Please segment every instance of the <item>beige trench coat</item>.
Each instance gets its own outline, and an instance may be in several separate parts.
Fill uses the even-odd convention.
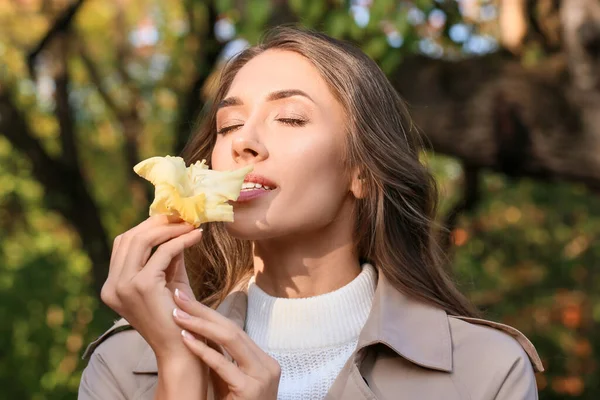
[[[380,274],[370,315],[359,337],[357,348],[345,365],[330,389],[326,399],[363,400],[371,399],[450,400],[531,400],[538,399],[534,372],[543,371],[542,363],[530,341],[515,328],[489,321],[448,315],[443,310],[412,300],[395,289],[382,274]],[[151,348],[138,333],[129,326],[125,320],[121,320],[88,347],[83,358],[91,358],[82,376],[78,399],[87,400],[153,399],[157,381],[157,361]],[[243,287],[231,292],[217,310],[244,328],[248,294]],[[209,388],[209,398],[213,398],[212,389]]]

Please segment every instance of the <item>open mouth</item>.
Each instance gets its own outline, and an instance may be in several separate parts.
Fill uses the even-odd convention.
[[[236,203],[243,203],[261,197],[266,196],[275,189],[274,187],[266,186],[260,184],[248,183],[244,183],[244,186],[241,191]]]
[[[272,189],[273,191],[274,187],[263,185],[259,183],[247,182],[243,182],[241,192],[256,190],[258,189],[267,191]]]

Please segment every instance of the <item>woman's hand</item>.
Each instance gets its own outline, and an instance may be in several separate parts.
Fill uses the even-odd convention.
[[[279,382],[281,372],[278,362],[260,349],[256,344],[243,330],[230,320],[214,310],[192,299],[180,291],[175,292],[175,301],[178,307],[173,310],[173,315],[176,322],[182,329],[181,335],[185,344],[195,354],[212,370],[213,382],[220,399],[227,400],[241,399],[246,400],[268,400],[277,398]],[[236,363],[231,362],[222,354],[209,346],[204,342],[204,338],[222,346],[231,356]]]
[[[151,217],[130,230],[118,236],[114,241],[110,264],[109,275],[101,291],[102,300],[130,323],[152,348],[156,357],[159,371],[158,383],[155,394],[156,400],[197,400],[205,397],[208,383],[208,370],[203,362],[188,350],[181,340],[180,329],[174,322],[171,315],[174,305],[172,290],[177,289],[193,297],[184,263],[183,250],[199,242],[202,236],[201,231],[180,220],[173,221],[168,217],[160,215]],[[152,249],[157,246],[156,251],[152,254]]]
[[[183,250],[199,242],[202,236],[201,231],[194,229],[192,225],[180,221],[172,222],[168,217],[160,215],[151,217],[124,233],[115,238],[110,263],[109,274],[101,293],[102,300],[130,323],[144,338],[153,349],[159,361],[168,358],[191,356],[186,347],[181,345],[180,331],[170,315],[174,306],[172,291],[176,288],[192,295],[183,259]],[[151,255],[152,249],[157,246],[156,251]]]

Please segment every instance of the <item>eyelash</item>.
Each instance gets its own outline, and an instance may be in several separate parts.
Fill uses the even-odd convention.
[[[308,121],[303,119],[289,118],[281,118],[276,120],[280,122],[290,126],[300,127],[305,125]],[[222,128],[217,131],[218,134],[225,134],[230,132],[244,125],[242,124],[237,124],[228,126]]]
[[[294,126],[305,126],[308,121],[304,119],[292,118],[281,118],[276,120],[287,125]]]
[[[217,129],[217,134],[225,134],[239,127],[244,126],[241,124],[235,124],[237,125],[232,125],[224,127],[218,130]]]

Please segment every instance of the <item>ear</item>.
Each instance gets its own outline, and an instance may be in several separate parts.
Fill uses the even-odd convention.
[[[350,189],[355,198],[360,199],[364,198],[366,194],[366,188],[364,176],[357,167],[352,173],[352,177]]]

